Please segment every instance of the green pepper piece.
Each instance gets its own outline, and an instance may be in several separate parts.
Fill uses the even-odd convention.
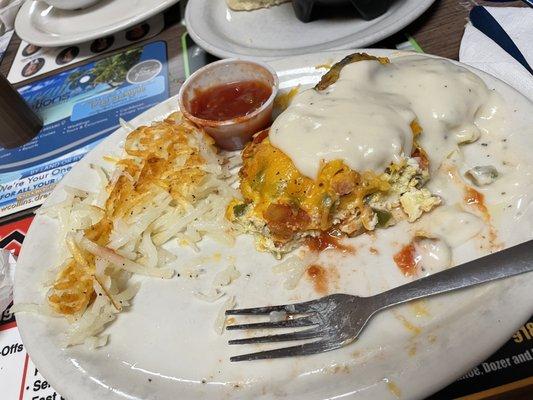
[[[378,219],[378,221],[377,226],[383,228],[387,226],[387,224],[390,220],[392,218],[392,214],[390,212],[381,210],[374,210],[375,213]]]
[[[242,217],[246,211],[247,205],[246,203],[240,203],[242,204],[238,204],[233,207],[233,212],[236,218],[237,217]]]

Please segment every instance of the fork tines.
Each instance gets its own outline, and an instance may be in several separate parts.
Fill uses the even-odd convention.
[[[226,315],[267,315],[273,312],[286,312],[288,319],[277,321],[258,322],[245,324],[229,325],[225,328],[229,330],[268,329],[311,327],[311,328],[294,332],[274,335],[260,336],[248,338],[229,340],[229,345],[266,343],[288,341],[315,339],[323,337],[326,333],[319,325],[320,320],[312,308],[318,301],[314,300],[308,302],[293,304],[262,307],[230,310],[226,310]],[[255,360],[269,358],[289,357],[289,356],[310,354],[325,351],[326,342],[317,341],[285,348],[265,351],[233,357],[229,360],[234,361]],[[304,316],[294,317],[299,314],[304,314]]]
[[[227,330],[257,329],[284,328],[288,328],[310,326],[318,324],[317,318],[313,316],[306,316],[308,317],[303,317],[283,320],[279,321],[272,321],[255,323],[232,325],[226,327]]]
[[[314,311],[313,307],[319,302],[316,300],[312,300],[306,302],[291,304],[260,307],[240,309],[226,310],[226,315],[262,315],[269,314],[272,312],[285,312],[288,314],[293,314],[310,312]]]
[[[282,348],[271,350],[258,352],[236,356],[230,358],[230,362],[247,361],[278,358],[310,355],[337,349],[343,346],[343,344],[326,340],[321,340],[289,347]]]

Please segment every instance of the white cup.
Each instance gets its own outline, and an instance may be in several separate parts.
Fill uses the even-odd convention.
[[[45,0],[48,4],[58,9],[69,10],[73,10],[86,8],[91,6],[95,4],[101,0]]]

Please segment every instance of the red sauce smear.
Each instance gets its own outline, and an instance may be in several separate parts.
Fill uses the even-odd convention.
[[[417,266],[416,253],[414,245],[411,243],[406,245],[397,253],[393,257],[393,259],[405,276],[411,276],[415,274]]]
[[[321,232],[319,236],[314,237],[310,237],[306,239],[306,243],[308,247],[311,251],[321,252],[325,250],[331,249],[335,249],[340,250],[343,252],[354,252],[354,248],[350,246],[344,245],[340,242],[338,238],[334,236],[327,232]]]
[[[290,239],[296,231],[305,229],[310,222],[310,218],[306,212],[297,206],[293,207],[285,204],[271,203],[263,214],[264,219],[265,219],[269,228],[274,236],[279,239]]]
[[[499,247],[501,250],[501,243],[498,243],[498,239],[496,231],[490,222],[491,218],[490,214],[486,205],[484,201],[484,195],[471,187],[466,187],[465,192],[464,200],[467,205],[475,206],[483,216],[484,220],[489,223],[489,240],[491,247],[498,249]]]
[[[326,270],[322,266],[318,265],[310,265],[307,270],[307,274],[313,283],[315,291],[320,294],[326,294],[328,291],[328,279]]]
[[[483,215],[485,220],[490,220],[490,215],[486,206],[484,202],[484,195],[479,192],[471,187],[467,187],[465,193],[464,199],[466,204],[476,206]]]
[[[427,155],[424,151],[417,147],[413,150],[411,157],[415,158],[419,158],[419,162],[420,168],[424,170],[428,170],[429,168],[429,159]]]
[[[253,138],[253,142],[254,144],[258,144],[262,142],[269,134],[269,129],[265,129],[257,133]]]
[[[272,92],[271,87],[260,81],[256,80],[242,81],[213,86],[206,89],[196,91],[195,96],[192,100],[190,105],[192,114],[197,117],[208,120],[223,121],[246,115],[259,108],[267,101]]]

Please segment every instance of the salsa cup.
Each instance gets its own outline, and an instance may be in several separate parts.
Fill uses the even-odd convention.
[[[182,86],[179,92],[178,99],[180,109],[184,116],[205,130],[209,135],[213,137],[219,147],[226,150],[235,150],[242,149],[247,142],[252,138],[253,134],[262,130],[271,124],[273,105],[278,89],[278,78],[274,70],[266,64],[254,61],[235,59],[226,59],[209,64],[191,75]],[[212,120],[200,118],[194,115],[191,110],[191,102],[198,93],[211,87],[229,83],[234,83],[240,81],[258,81],[262,82],[271,88],[271,93],[268,99],[258,108],[245,115],[226,120]]]

